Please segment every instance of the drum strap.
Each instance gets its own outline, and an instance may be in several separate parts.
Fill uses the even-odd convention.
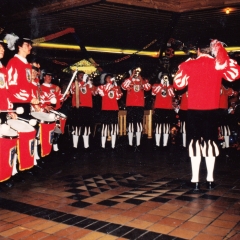
[[[76,108],[79,108],[79,101],[80,103],[79,98],[79,85],[78,81],[75,81],[75,86],[76,100]]]

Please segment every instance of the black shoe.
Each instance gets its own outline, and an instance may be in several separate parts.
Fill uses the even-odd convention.
[[[6,181],[4,184],[6,187],[11,188],[14,186],[14,183],[9,181]]]
[[[199,184],[198,182],[194,183],[193,184],[193,191],[200,191]]]
[[[141,150],[140,145],[138,146],[134,146],[134,152],[140,152]]]
[[[215,188],[215,183],[213,182],[207,182],[207,187],[210,191],[211,190]]]

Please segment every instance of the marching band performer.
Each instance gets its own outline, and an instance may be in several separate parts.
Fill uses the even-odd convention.
[[[188,94],[187,87],[184,92],[181,96],[180,108],[179,112],[180,122],[180,133],[182,133],[182,146],[185,147],[187,146],[186,131],[187,112],[188,108]]]
[[[90,80],[89,76],[82,71],[78,71],[76,80],[72,84],[70,90],[72,95],[72,99],[71,124],[72,126],[73,148],[77,149],[78,145],[79,135],[83,137],[84,148],[89,150],[89,136],[91,132],[92,119],[93,113],[93,102],[92,97],[94,94],[94,87],[91,80]]]
[[[224,138],[224,143],[223,148],[229,148],[229,138],[231,134],[230,127],[229,128],[228,103],[228,97],[232,96],[235,94],[236,94],[232,88],[226,88],[222,83],[220,91],[219,111],[219,126],[221,134]]]
[[[0,119],[1,123],[0,128],[0,184],[2,181],[8,187],[12,187],[14,183],[7,181],[11,176],[15,174],[16,162],[16,157],[17,139],[12,136],[11,131],[5,123],[7,114],[11,114],[11,118],[16,118],[16,114],[11,111],[13,105],[10,100],[11,96],[8,90],[7,71],[0,61],[0,91],[1,99],[0,103]],[[0,40],[0,60],[4,57],[4,54],[6,45],[4,41]],[[10,112],[1,112],[1,111],[6,111],[6,110]],[[10,138],[6,138],[8,134]],[[17,137],[17,132],[16,135]]]
[[[46,112],[50,112],[52,110],[58,110],[61,106],[62,101],[63,103],[63,95],[62,95],[60,87],[56,85],[51,83],[52,79],[52,73],[48,72],[44,72],[43,75],[43,79],[44,81],[42,85],[41,86],[41,99],[44,101],[43,106]],[[53,150],[57,152],[58,150],[59,152],[58,145],[58,140],[60,133],[55,132],[54,134],[53,141]],[[52,101],[54,99],[56,101],[56,105],[51,103],[51,99]]]
[[[32,48],[32,42],[29,38],[25,38],[14,36],[14,40],[12,42],[10,38],[8,38],[8,48],[17,52],[14,57],[10,59],[7,65],[9,90],[11,94],[11,99],[14,105],[14,109],[21,107],[24,109],[23,114],[20,116],[29,121],[30,117],[30,104],[39,104],[39,101],[33,91],[33,86],[31,83],[31,66],[28,62],[26,58],[30,53]],[[36,135],[36,131],[28,123],[28,130],[24,129],[23,125],[26,125],[21,121],[16,122],[12,122],[17,130],[19,135],[18,144],[18,152],[19,170],[22,171],[30,169],[34,166],[34,140]],[[26,143],[30,146],[26,149]]]
[[[127,110],[127,114],[128,134],[129,146],[133,147],[133,135],[135,131],[136,133],[136,142],[135,151],[139,149],[143,127],[142,124],[143,124],[144,108],[145,103],[144,98],[144,91],[148,91],[151,89],[151,85],[148,82],[148,80],[143,78],[140,73],[141,69],[139,68],[135,68],[129,71],[130,77],[124,80],[124,81],[121,85],[121,87],[125,90],[127,90],[126,104]]]
[[[174,86],[170,85],[169,79],[169,75],[166,73],[161,72],[158,74],[158,78],[160,81],[160,83],[155,83],[152,87],[152,95],[156,96],[156,98],[154,104],[155,129],[155,134],[156,146],[159,147],[160,145],[161,134],[163,133],[163,147],[167,146],[171,127],[174,121],[174,118],[175,114],[173,110],[172,103],[173,97],[175,96],[173,87]]]
[[[192,173],[192,177],[191,182],[194,183],[194,190],[199,190],[199,172],[201,157],[205,157],[207,169],[207,184],[209,189],[213,188],[214,176],[213,178],[215,159],[219,154],[219,150],[216,143],[218,132],[218,123],[217,121],[220,96],[219,92],[221,87],[222,77],[228,81],[232,81],[240,77],[240,68],[234,60],[230,59],[225,49],[220,41],[216,40],[212,40],[210,44],[210,48],[200,47],[197,50],[198,57],[195,59],[190,59],[179,65],[179,69],[174,78],[174,88],[179,90],[188,86],[188,112],[187,133],[190,141],[189,146],[189,155],[191,159]],[[209,55],[210,51],[214,57]]]
[[[115,79],[111,73],[103,73],[100,77],[102,85],[98,86],[96,93],[99,94],[102,98],[102,109],[101,107],[102,113],[102,120],[101,141],[101,145],[104,150],[105,148],[106,140],[108,135],[108,131],[110,132],[111,138],[111,146],[113,150],[115,147],[116,141],[116,137],[119,131],[118,124],[118,111],[119,109],[117,100],[121,99],[122,93],[120,87],[118,87],[116,82]]]
[[[32,67],[27,61],[26,57],[30,54],[32,47],[32,41],[27,38],[18,38],[15,43],[15,48],[17,52],[14,57],[10,59],[7,65],[9,90],[12,96],[12,101],[14,104],[14,108],[20,107],[24,107],[24,114],[21,116],[29,120],[30,110],[30,104],[39,104],[39,100],[38,100],[33,92],[31,81],[31,71]]]

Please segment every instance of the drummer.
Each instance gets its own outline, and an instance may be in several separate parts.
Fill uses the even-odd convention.
[[[17,53],[14,57],[10,59],[7,65],[9,90],[11,93],[12,102],[14,103],[14,108],[20,107],[24,107],[24,113],[21,117],[28,119],[30,118],[30,104],[38,104],[39,100],[36,97],[33,92],[31,81],[31,66],[28,62],[26,58],[30,53],[32,48],[32,41],[28,38],[23,38],[19,37],[15,43],[15,50]]]
[[[43,74],[43,83],[41,86],[42,95],[43,99],[45,102],[43,105],[44,108],[46,112],[50,112],[52,110],[56,110],[60,109],[61,105],[63,101],[63,95],[62,95],[60,87],[52,83],[53,74],[51,72],[47,71],[46,70]],[[53,145],[53,149],[55,152],[59,151],[58,146],[58,140],[60,136],[61,132],[62,131],[57,131],[59,132],[55,132],[54,136]],[[56,104],[51,103],[53,99],[56,101]]]
[[[11,96],[8,90],[8,86],[7,79],[8,75],[7,74],[6,68],[2,65],[1,60],[4,56],[6,45],[3,40],[0,40],[0,92],[1,98],[0,105],[0,109],[1,130],[3,130],[0,134],[0,148],[1,152],[0,165],[0,184],[2,181],[4,185],[8,187],[12,187],[13,185],[12,181],[8,180],[11,176],[12,169],[9,163],[9,159],[13,160],[12,159],[13,155],[15,155],[16,151],[16,140],[10,140],[4,139],[2,138],[3,132],[6,132],[6,135],[9,135],[8,132],[13,131],[14,130],[10,130],[6,129],[5,125],[6,119],[7,114],[11,114],[11,118],[16,118],[16,114],[14,113],[7,113],[8,109],[10,112],[13,107],[13,105],[10,100]],[[8,148],[8,146],[10,151],[6,151]],[[11,153],[12,157],[8,156]],[[4,152],[6,153],[7,152],[9,154],[4,154]],[[2,155],[7,155],[5,159],[5,156]],[[1,112],[2,111],[7,111],[5,112]]]

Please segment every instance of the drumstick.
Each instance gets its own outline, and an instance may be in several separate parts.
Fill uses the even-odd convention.
[[[0,112],[7,112],[11,113],[12,112],[16,112],[18,114],[23,114],[24,110],[23,107],[19,107],[17,108],[15,109],[17,110],[0,110]]]
[[[62,98],[64,99],[68,92],[74,79],[75,79],[76,73],[77,75],[78,70],[76,70],[73,74],[72,78],[69,83],[67,89],[66,87],[65,93],[64,93]]]
[[[31,119],[29,120],[17,117],[17,119],[27,122],[32,126],[35,126],[37,124],[37,120],[35,119]]]
[[[49,111],[57,115],[58,115],[63,118],[66,118],[66,116],[59,112],[52,110]]]

